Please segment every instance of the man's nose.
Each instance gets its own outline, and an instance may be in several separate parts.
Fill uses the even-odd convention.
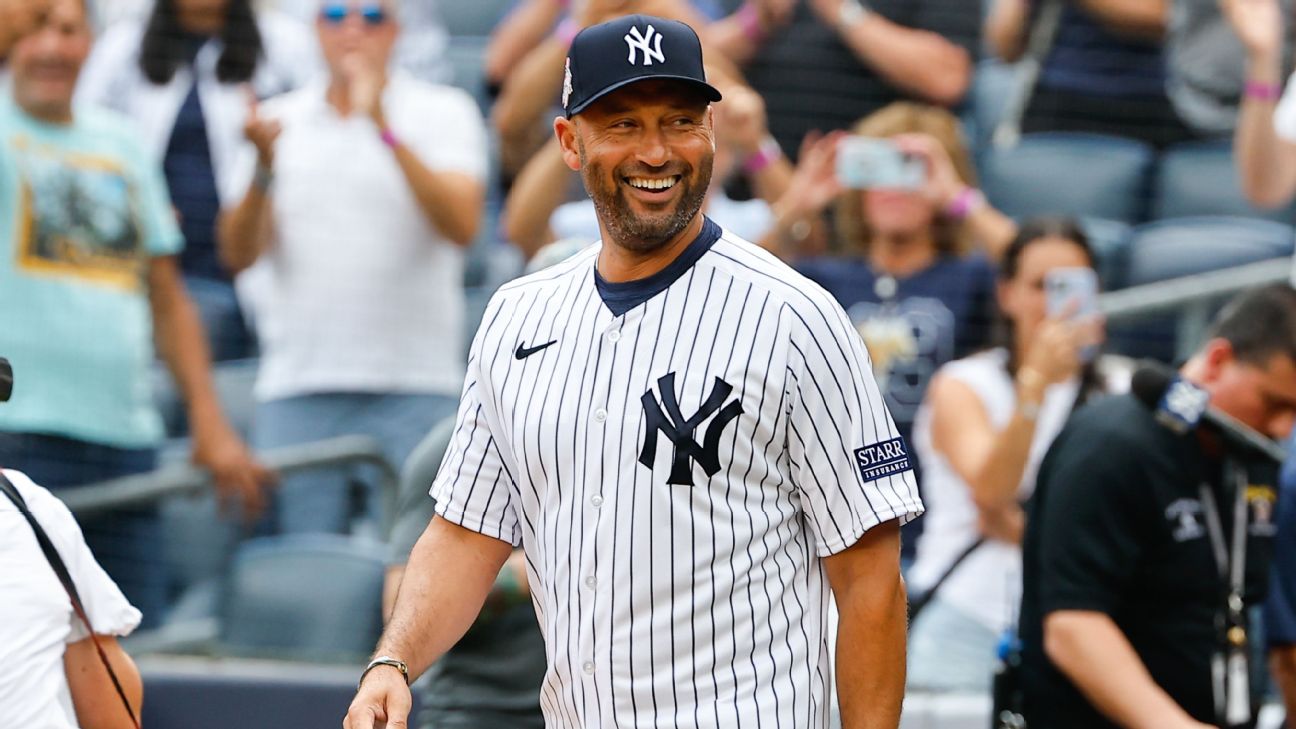
[[[639,161],[648,166],[659,167],[667,163],[670,158],[670,153],[661,129],[656,127],[645,130],[640,142],[636,156]]]
[[[1294,424],[1296,424],[1296,410],[1288,409],[1283,412],[1271,420],[1268,429],[1268,435],[1278,441],[1285,441],[1291,434]]]

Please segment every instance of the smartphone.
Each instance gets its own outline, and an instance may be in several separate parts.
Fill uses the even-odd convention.
[[[1069,312],[1069,318],[1073,320],[1089,318],[1098,314],[1098,281],[1096,273],[1091,268],[1081,267],[1053,269],[1045,274],[1044,283],[1047,306],[1047,312],[1050,317],[1059,317]]]
[[[926,166],[923,158],[904,153],[890,140],[859,136],[849,136],[842,140],[837,150],[836,165],[836,176],[845,188],[859,190],[877,188],[912,190],[921,189],[926,178]]]

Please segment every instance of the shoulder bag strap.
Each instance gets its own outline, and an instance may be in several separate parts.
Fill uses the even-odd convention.
[[[29,509],[26,501],[4,474],[0,470],[0,490],[12,501],[31,527],[43,554],[65,590],[68,596],[74,611],[87,631],[102,663],[108,674],[119,697],[135,728],[139,729],[140,724],[120,682],[98,638],[91,625],[76,587],[65,564],[51,540]]]

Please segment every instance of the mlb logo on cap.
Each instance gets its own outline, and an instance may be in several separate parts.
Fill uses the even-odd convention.
[[[665,79],[681,81],[696,87],[712,102],[721,101],[721,94],[706,81],[700,40],[692,28],[682,22],[644,15],[630,15],[584,29],[575,37],[568,55],[563,92],[563,105],[567,118],[578,114],[599,98],[632,83],[652,79]]]

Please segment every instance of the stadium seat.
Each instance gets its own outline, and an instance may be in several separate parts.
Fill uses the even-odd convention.
[[[1155,177],[1152,215],[1154,219],[1176,218],[1188,216],[1223,215],[1266,218],[1280,222],[1296,221],[1296,210],[1291,206],[1274,210],[1262,210],[1254,207],[1243,196],[1232,153],[1231,142],[1223,141],[1190,143],[1176,146],[1162,152]]]
[[[1149,178],[1155,156],[1152,148],[1137,141],[1099,135],[1071,133],[1038,133],[1025,135],[1017,146],[1007,149],[987,149],[980,159],[982,186],[992,203],[1006,214],[1018,218],[1042,214],[1065,214],[1109,219],[1131,224],[1139,222],[1144,218]]]
[[[438,0],[438,8],[447,29],[452,37],[469,36],[488,36],[499,21],[513,4],[515,0]]]
[[[361,661],[373,648],[382,627],[381,600],[387,553],[382,544],[334,535],[315,534],[260,538],[246,543],[235,557],[221,608],[220,651],[226,655],[320,661]]]
[[[401,503],[405,501],[407,496],[426,495],[439,469],[452,437],[456,418],[449,417],[436,425],[415,448],[403,465],[400,480]]]
[[[964,117],[968,124],[969,137],[977,148],[984,147],[988,143],[1001,117],[1017,76],[1016,66],[991,59],[979,62],[973,78],[970,107]]]
[[[1103,290],[1113,290],[1124,286],[1132,227],[1120,221],[1089,217],[1081,219],[1081,224],[1097,259],[1097,268]]]
[[[489,39],[484,36],[457,36],[451,38],[446,51],[446,58],[452,69],[452,84],[465,90],[473,96],[484,114],[488,112],[491,104],[485,72],[485,54]]]
[[[1183,218],[1149,223],[1136,229],[1131,240],[1125,282],[1127,286],[1137,286],[1292,255],[1296,233],[1292,227],[1271,221],[1246,218],[1220,216]],[[1125,318],[1109,326],[1110,349],[1135,357],[1150,357],[1169,362],[1174,360],[1184,346],[1192,346],[1196,342],[1178,342],[1178,316],[1157,314],[1135,318]]]

